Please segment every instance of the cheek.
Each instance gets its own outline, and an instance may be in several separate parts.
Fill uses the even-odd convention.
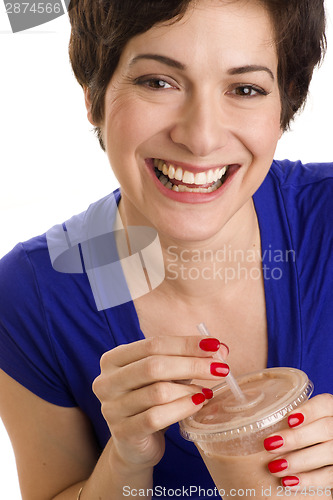
[[[119,151],[122,150],[129,155],[141,144],[153,136],[160,128],[160,123],[156,111],[143,102],[130,95],[122,94],[106,102],[106,114],[104,128],[104,133],[107,149],[111,150],[115,148]]]
[[[247,148],[251,153],[253,157],[261,157],[262,159],[269,158],[273,156],[279,139],[281,134],[280,121],[280,107],[276,106],[271,112],[267,113],[268,112],[259,113],[255,116],[245,125],[244,130],[243,140]]]

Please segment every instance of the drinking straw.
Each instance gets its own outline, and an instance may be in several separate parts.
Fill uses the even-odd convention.
[[[232,374],[230,370],[229,373],[225,378],[226,381],[235,398],[240,402],[246,404],[247,400],[245,396],[239,386],[236,380]],[[205,336],[211,336],[205,324],[201,323],[197,325],[197,328],[200,333],[201,334]],[[224,363],[225,363],[225,361],[219,351],[212,356],[217,359],[218,359]]]

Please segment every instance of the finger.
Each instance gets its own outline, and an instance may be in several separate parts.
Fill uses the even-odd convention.
[[[123,392],[146,386],[159,381],[169,381],[174,379],[181,380],[191,379],[208,380],[220,380],[226,376],[229,372],[229,367],[225,364],[211,359],[204,358],[165,356],[150,356],[119,369],[117,376],[118,383],[117,390]]]
[[[202,392],[202,387],[198,385],[181,385],[170,382],[159,382],[134,391],[126,392],[123,396],[104,404],[103,411],[109,423],[111,423],[120,418],[124,418],[141,413],[154,406],[158,406],[167,404],[190,395]]]
[[[300,425],[309,423],[327,416],[333,415],[333,395],[329,394],[321,394],[312,398],[308,401],[302,405],[300,409],[295,411],[288,416],[288,423],[292,428],[297,427]]]
[[[118,421],[112,429],[118,440],[126,441],[132,438],[130,436],[135,436],[137,440],[144,438],[194,414],[202,408],[204,402],[198,404],[192,401],[192,397],[186,396],[170,403],[158,406],[155,406],[137,415],[135,415],[126,419],[126,425]]]
[[[264,444],[265,449],[273,454],[278,454],[285,453],[290,451],[305,448],[320,443],[332,440],[333,436],[333,417],[325,417],[311,423],[292,429],[287,429],[282,431],[277,435],[272,435],[265,439]]]
[[[104,354],[101,359],[101,366],[111,364],[118,367],[122,367],[139,360],[150,356],[163,354],[173,356],[194,356],[209,357],[218,350],[224,357],[228,357],[228,347],[220,342],[218,339],[211,338],[203,338],[200,336],[161,336],[146,339],[124,345],[119,346]]]
[[[332,492],[333,484],[332,480],[333,472],[333,466],[328,466],[317,470],[306,473],[302,473],[295,475],[289,475],[281,478],[281,485],[292,491],[296,491],[304,497],[308,496],[317,499],[332,498]]]
[[[269,470],[275,477],[282,477],[288,475],[296,475],[300,473],[315,470],[333,464],[333,450],[332,441],[326,442],[287,454],[272,461],[268,465]]]

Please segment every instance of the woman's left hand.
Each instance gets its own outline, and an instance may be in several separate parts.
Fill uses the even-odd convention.
[[[289,428],[267,438],[264,442],[265,449],[273,456],[268,465],[270,472],[276,477],[281,478],[281,485],[289,487],[293,490],[304,491],[304,495],[315,497],[331,497],[330,489],[333,488],[333,394],[321,394],[311,399],[294,412],[289,415],[288,420]]]

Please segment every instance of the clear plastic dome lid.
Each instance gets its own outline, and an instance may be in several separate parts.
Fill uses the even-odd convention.
[[[238,377],[237,381],[247,399],[247,403],[243,404],[236,400],[228,386],[225,382],[213,387],[214,397],[197,413],[180,422],[180,432],[185,439],[196,442],[205,441],[225,441],[239,437],[246,433],[251,434],[278,423],[289,413],[308,400],[313,391],[313,384],[303,371],[291,368],[271,368]]]

